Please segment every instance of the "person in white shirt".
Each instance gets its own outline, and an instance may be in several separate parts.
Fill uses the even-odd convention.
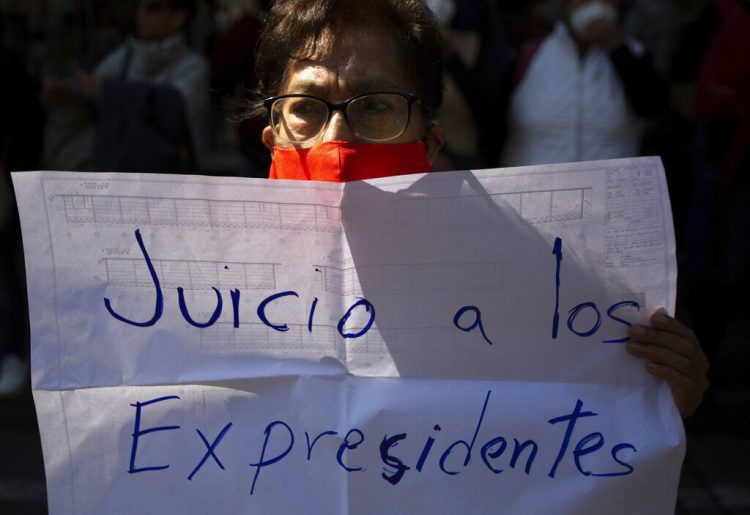
[[[185,32],[193,12],[192,2],[185,0],[139,0],[135,14],[136,37],[132,37],[105,57],[92,73],[78,72],[71,82],[53,78],[45,81],[44,94],[48,101],[81,118],[81,107],[94,114],[79,125],[79,132],[72,134],[64,129],[66,123],[70,125],[72,117],[50,112],[52,127],[48,129],[47,161],[50,166],[59,169],[88,169],[118,171],[161,172],[186,172],[201,168],[210,155],[211,139],[210,69],[207,60],[187,45]]]
[[[631,157],[638,156],[645,119],[658,113],[666,105],[667,87],[651,65],[642,45],[626,35],[617,23],[619,2],[615,0],[565,0],[559,20],[551,33],[540,42],[530,42],[522,49],[508,112],[508,134],[501,160],[502,166],[517,166]]]

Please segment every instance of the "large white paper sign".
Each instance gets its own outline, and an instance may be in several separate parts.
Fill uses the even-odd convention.
[[[646,373],[644,363],[624,351],[628,325],[646,322],[657,308],[674,309],[676,271],[671,217],[662,165],[656,157],[535,167],[404,176],[343,184],[190,176],[49,172],[16,173],[13,177],[22,221],[32,329],[32,375],[52,514],[375,513],[660,514],[673,512],[684,446],[683,428],[668,387]]]

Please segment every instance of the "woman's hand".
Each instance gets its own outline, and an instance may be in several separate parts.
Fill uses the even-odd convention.
[[[626,347],[631,354],[646,360],[646,368],[652,375],[666,381],[671,389],[674,400],[682,417],[686,418],[692,415],[700,404],[709,384],[708,378],[709,362],[692,330],[680,322],[661,311],[657,311],[650,319],[653,327],[635,325],[630,327],[629,334],[631,340]]]

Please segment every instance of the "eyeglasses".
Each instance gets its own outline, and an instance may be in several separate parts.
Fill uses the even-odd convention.
[[[312,95],[300,94],[289,94],[269,98],[264,101],[264,105],[269,112],[270,124],[275,135],[286,143],[297,145],[311,144],[324,130],[328,124],[334,111],[338,110],[342,112],[347,123],[357,137],[370,142],[383,142],[399,137],[409,125],[412,104],[417,104],[430,116],[430,109],[415,95],[409,93],[389,92],[374,92],[355,96],[339,103],[332,103]]]

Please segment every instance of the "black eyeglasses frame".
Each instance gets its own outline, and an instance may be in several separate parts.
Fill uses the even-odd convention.
[[[323,126],[324,129],[329,123],[334,112],[338,110],[342,113],[347,124],[354,130],[352,125],[349,120],[347,112],[349,105],[353,102],[363,97],[374,95],[383,94],[397,95],[403,98],[407,101],[407,118],[403,130],[397,135],[385,140],[370,140],[373,141],[387,141],[391,139],[395,139],[403,133],[409,125],[411,117],[411,107],[415,104],[423,110],[429,119],[432,117],[432,109],[426,104],[416,95],[411,93],[394,91],[374,91],[356,95],[338,103],[330,102],[315,95],[307,94],[296,94],[292,93],[270,97],[263,101],[263,106],[267,109],[271,126],[273,127],[273,120],[271,120],[272,106],[277,101],[286,98],[308,98],[316,100],[327,106],[328,112],[328,118]]]

